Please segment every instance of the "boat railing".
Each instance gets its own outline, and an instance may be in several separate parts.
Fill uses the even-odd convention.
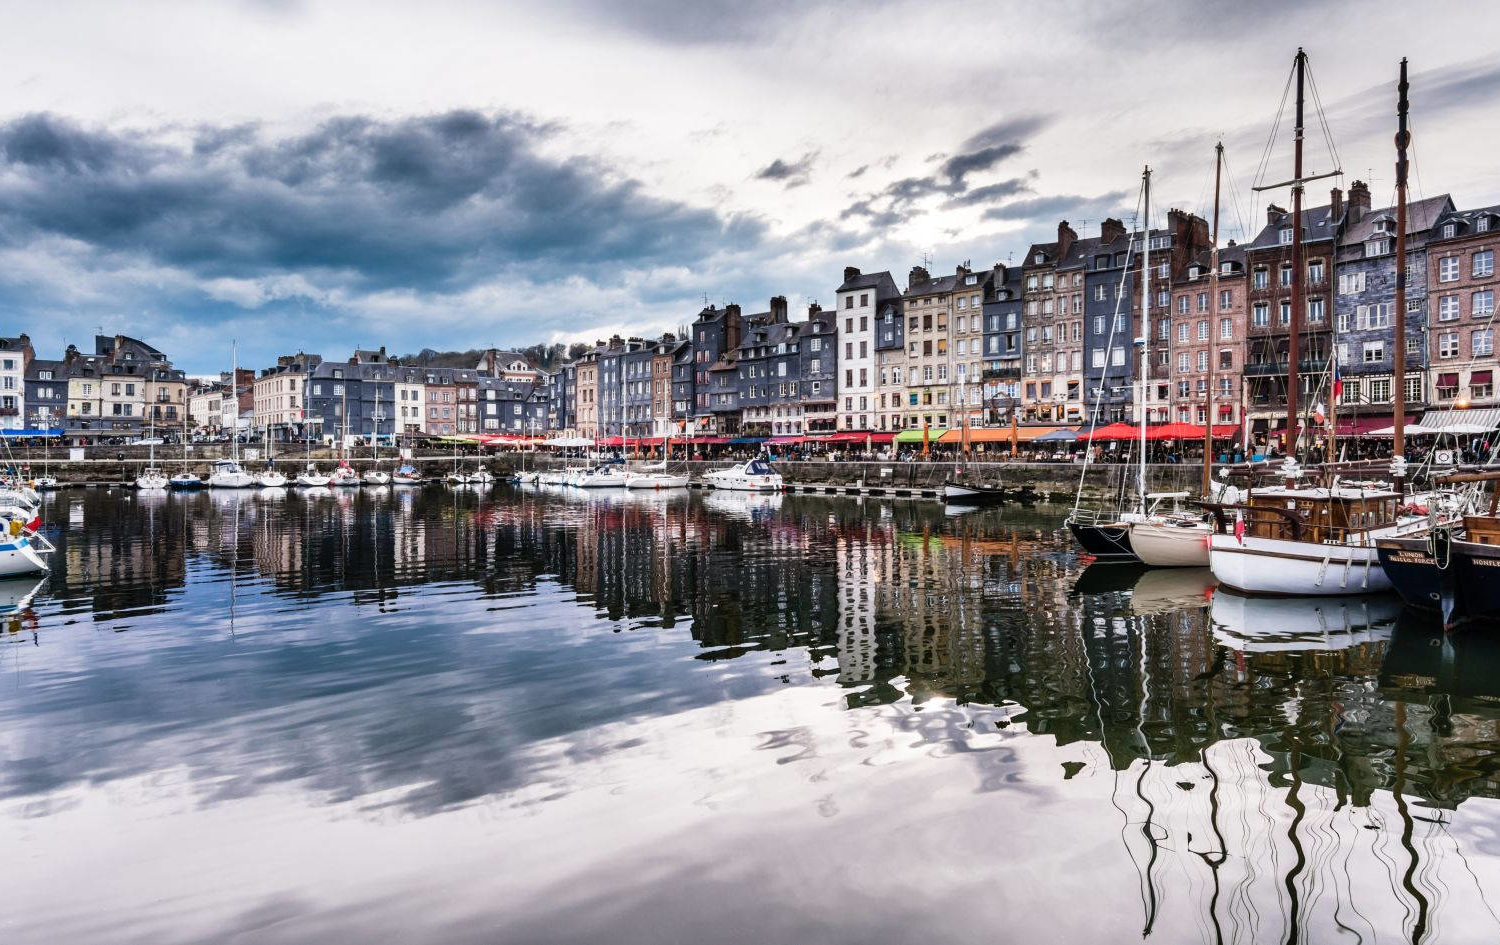
[[[25,536],[30,544],[35,545],[39,552],[45,554],[56,553],[56,547],[43,535],[39,532],[33,531],[26,531]]]

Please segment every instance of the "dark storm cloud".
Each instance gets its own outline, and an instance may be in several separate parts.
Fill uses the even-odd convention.
[[[140,252],[158,264],[184,268],[200,277],[253,277],[277,273],[335,273],[357,287],[461,288],[517,263],[552,275],[585,266],[692,262],[716,250],[753,247],[762,237],[761,223],[646,195],[638,184],[589,157],[550,158],[537,149],[555,130],[512,115],[458,111],[397,121],[351,116],[330,119],[306,134],[272,139],[251,126],[196,128],[190,148],[179,146],[168,132],[128,132],[88,129],[53,115],[31,115],[0,125],[0,240],[22,245],[41,235],[65,236],[106,252]]]
[[[1111,214],[1119,215],[1118,208],[1128,195],[1128,191],[1120,190],[1090,197],[1081,195],[1050,195],[1010,201],[999,206],[987,209],[982,216],[986,219],[995,220],[1038,222],[1059,215],[1071,215],[1098,219]]]
[[[841,219],[865,218],[870,225],[878,227],[897,225],[925,213],[918,203],[926,198],[939,195],[948,197],[946,208],[981,204],[1029,190],[1026,179],[1017,178],[971,189],[969,175],[989,170],[1025,150],[1028,140],[1049,124],[1050,117],[1032,114],[1006,118],[966,138],[957,154],[929,156],[929,160],[942,160],[937,172],[929,176],[911,176],[894,181],[881,190],[859,198],[842,211]]]
[[[782,182],[789,189],[807,184],[812,166],[818,155],[817,151],[805,153],[801,158],[791,162],[778,158],[754,174],[755,179]]]

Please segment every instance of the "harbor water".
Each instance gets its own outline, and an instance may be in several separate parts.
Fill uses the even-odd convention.
[[[48,577],[0,584],[0,844],[7,873],[0,942],[32,943],[559,943],[1382,942],[1495,943],[1500,932],[1500,630],[1449,635],[1388,597],[1255,601],[1216,591],[1206,571],[1154,571],[1081,562],[1061,527],[1066,508],[1013,506],[949,515],[936,503],[773,495],[593,492],[499,486],[154,494],[92,488],[48,495],[43,517],[56,550]]]

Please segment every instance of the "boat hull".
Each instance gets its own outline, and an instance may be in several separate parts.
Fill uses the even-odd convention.
[[[1221,584],[1243,594],[1294,596],[1335,596],[1386,592],[1393,589],[1392,583],[1381,566],[1374,543],[1358,545],[1327,544],[1245,536],[1241,540],[1232,535],[1215,534],[1210,537],[1210,567]]]
[[[49,572],[49,567],[24,535],[0,539],[0,577],[9,577]]]
[[[1142,563],[1154,567],[1209,567],[1209,539],[1213,531],[1209,525],[1172,525],[1155,522],[1141,522],[1129,524],[1129,542],[1131,550]]]
[[[204,487],[204,482],[196,477],[189,479],[175,477],[169,480],[169,488],[181,491],[188,491],[199,490]]]
[[[1124,561],[1133,561],[1137,559],[1131,547],[1129,526],[1123,523],[1095,524],[1073,521],[1069,521],[1067,525],[1075,539],[1085,552],[1097,558]]]
[[[1381,540],[1376,547],[1380,561],[1395,589],[1407,603],[1419,608],[1441,612],[1448,623],[1456,623],[1465,620],[1500,620],[1500,547],[1454,539],[1443,554],[1447,566],[1442,568],[1427,539],[1423,537]]]
[[[626,482],[626,488],[636,490],[652,490],[686,488],[688,484],[688,478],[684,476],[658,475],[634,476]]]
[[[967,486],[954,483],[945,483],[943,488],[942,495],[945,502],[953,504],[972,505],[997,504],[1003,501],[1004,495],[1003,490],[996,488],[991,488]]]

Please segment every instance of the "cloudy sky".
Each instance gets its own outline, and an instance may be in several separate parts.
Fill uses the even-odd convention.
[[[298,348],[343,357],[355,344],[399,351],[594,339],[613,332],[656,333],[688,322],[706,298],[762,310],[772,294],[829,304],[845,264],[903,274],[929,254],[934,270],[1015,259],[1065,217],[1088,236],[1105,216],[1134,213],[1141,165],[1153,165],[1157,202],[1207,213],[1214,139],[1224,137],[1235,187],[1225,204],[1226,237],[1262,217],[1265,201],[1251,194],[1296,45],[1305,44],[1345,181],[1371,179],[1377,205],[1391,199],[1394,78],[1400,56],[1411,57],[1417,155],[1413,196],[1451,192],[1461,207],[1500,203],[1496,173],[1499,8],[1477,3],[1431,4],[1415,17],[1410,3],[1225,2],[1037,3],[562,0],[541,4],[283,0],[112,3],[54,2],[10,8],[0,46],[0,333],[29,332],[45,357],[102,329],[144,336],[198,374],[227,366],[231,337],[251,367]],[[1313,129],[1308,168],[1332,169],[1321,128]],[[1287,177],[1284,133],[1272,149],[1268,180]]]

